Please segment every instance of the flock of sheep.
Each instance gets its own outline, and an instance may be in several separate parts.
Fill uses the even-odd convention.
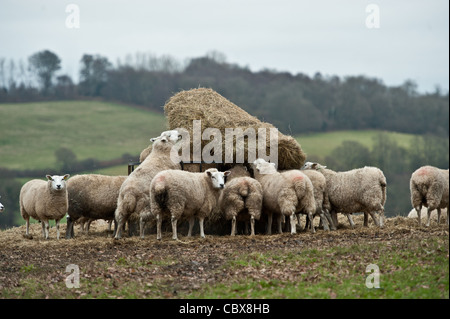
[[[20,212],[26,223],[26,236],[29,237],[29,217],[41,221],[44,238],[49,239],[49,220],[55,220],[58,240],[60,236],[59,221],[67,214],[66,238],[74,238],[74,222],[102,219],[115,222],[113,238],[121,238],[125,224],[134,213],[140,219],[140,237],[144,237],[145,224],[149,221],[156,222],[157,239],[161,239],[162,220],[171,220],[173,239],[177,239],[177,223],[183,219],[189,222],[188,237],[192,234],[195,218],[200,222],[200,236],[204,237],[204,219],[217,220],[222,216],[231,221],[231,235],[235,235],[237,221],[250,222],[251,235],[255,235],[255,220],[259,220],[263,213],[267,216],[266,233],[271,234],[273,217],[276,217],[276,228],[281,234],[283,223],[290,225],[290,232],[295,234],[302,213],[307,215],[305,229],[315,232],[313,221],[315,216],[320,216],[320,223],[324,230],[334,230],[337,226],[337,213],[344,213],[353,229],[352,213],[364,212],[364,226],[368,226],[369,214],[377,226],[383,227],[387,180],[380,168],[366,167],[344,172],[335,172],[317,163],[307,162],[300,170],[278,171],[273,163],[258,159],[248,166],[237,164],[224,172],[211,168],[199,173],[184,171],[179,164],[171,158],[172,147],[177,143],[181,143],[181,134],[175,130],[162,132],[158,137],[151,139],[152,145],[141,153],[141,165],[128,176],[108,176],[93,174],[70,176],[47,175],[47,180],[31,180],[22,187],[20,194]],[[449,222],[448,210],[449,202],[449,171],[425,165],[412,174],[410,184],[412,206],[417,210],[420,226],[422,205],[429,208],[427,226],[430,226],[430,211],[437,209],[439,223],[441,208],[447,208],[447,226]],[[5,208],[0,203],[0,213]]]

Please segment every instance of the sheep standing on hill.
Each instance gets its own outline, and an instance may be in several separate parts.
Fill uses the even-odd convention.
[[[449,222],[449,169],[441,169],[431,166],[423,166],[416,170],[412,175],[410,181],[411,202],[413,207],[416,209],[419,223],[419,227],[421,224],[421,211],[422,205],[428,208],[428,216],[426,226],[430,226],[430,222],[431,212],[435,209],[437,209],[438,215],[438,223],[440,222],[441,208],[447,208],[447,226]]]
[[[47,181],[39,180],[37,179],[27,182],[21,189],[19,198],[20,210],[22,216],[26,221],[26,236],[29,237],[29,221],[30,217],[35,219],[41,221],[42,225],[43,235],[45,239],[49,239],[49,220],[55,220],[57,232],[57,240],[60,237],[59,224],[60,219],[62,219],[66,213],[68,208],[68,194],[66,184],[66,182],[70,175],[68,174],[63,176],[53,175],[47,175]]]
[[[221,191],[224,187],[224,177],[229,175],[230,171],[220,172],[215,168],[211,168],[201,173],[195,173],[178,170],[168,170],[158,173],[154,178],[150,185],[150,196],[151,214],[156,218],[157,224],[157,237],[158,241],[162,238],[161,231],[162,217],[170,214],[173,234],[172,239],[178,239],[177,234],[177,223],[179,219],[184,218],[189,219],[189,227],[188,236],[191,236],[194,223],[195,217],[199,219],[200,231],[200,237],[205,237],[203,224],[205,220],[217,206]],[[141,233],[142,238],[144,233]]]
[[[261,183],[251,177],[245,166],[237,164],[230,171],[231,173],[227,180],[225,187],[219,199],[219,205],[221,212],[223,212],[227,220],[232,220],[231,236],[234,236],[236,232],[236,220],[242,220],[246,222],[250,219],[251,235],[255,235],[255,219],[259,220],[261,213],[263,194]]]
[[[67,183],[69,204],[68,209],[68,213],[66,235],[66,239],[73,238],[74,234],[74,223],[81,218],[85,218],[88,223],[88,228],[91,221],[98,219],[113,220],[115,211],[117,207],[117,203],[120,187],[128,176],[108,176],[96,174],[86,174],[82,175],[73,176]]]
[[[141,231],[144,223],[142,216],[148,215],[150,209],[149,192],[149,186],[154,176],[161,171],[171,169],[181,169],[179,162],[173,161],[172,147],[181,139],[182,135],[176,130],[163,132],[158,138],[152,138],[153,145],[152,150],[142,163],[127,177],[120,188],[115,215],[116,224],[115,225],[115,239],[121,238],[123,225],[127,221],[131,214],[136,213],[141,217]]]
[[[4,206],[1,202],[0,204],[0,212],[3,212],[4,210]],[[1,199],[1,195],[0,197]]]
[[[291,234],[296,234],[296,212],[306,212],[312,223],[313,214],[316,210],[313,188],[312,184],[308,177],[298,170],[294,170],[286,171],[281,173],[276,170],[274,163],[269,163],[262,159],[258,159],[253,162],[254,168],[254,174],[256,179],[261,183],[263,190],[263,212],[268,215],[268,221],[267,234],[271,235],[272,221],[272,214],[278,214],[278,232],[282,233],[282,221],[285,216],[290,216]],[[311,227],[311,231],[315,232],[314,227]]]
[[[386,179],[383,173],[380,169],[373,167],[366,167],[343,172],[336,172],[327,168],[317,163],[307,162],[301,169],[313,169],[317,170],[325,176],[327,185],[327,191],[335,225],[337,227],[337,212],[346,214],[352,229],[355,225],[351,217],[351,213],[364,212],[364,226],[368,226],[368,215],[371,215],[374,221],[377,226],[383,227],[384,207],[386,200]],[[377,220],[375,214],[376,211],[380,212],[380,221]]]

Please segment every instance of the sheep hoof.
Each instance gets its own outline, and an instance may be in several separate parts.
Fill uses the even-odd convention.
[[[25,233],[23,236],[25,239],[29,239],[29,240],[33,239],[33,236],[30,234],[26,235]]]

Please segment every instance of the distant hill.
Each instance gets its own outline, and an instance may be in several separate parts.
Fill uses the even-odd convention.
[[[93,101],[57,101],[46,102],[11,104],[0,104],[0,167],[12,169],[38,169],[55,167],[56,163],[55,152],[61,148],[69,149],[76,155],[77,161],[92,158],[105,161],[121,157],[124,153],[137,157],[142,150],[150,144],[149,139],[159,134],[165,127],[165,119],[163,114],[114,103]]]

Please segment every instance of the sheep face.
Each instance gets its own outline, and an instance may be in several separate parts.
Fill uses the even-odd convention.
[[[322,166],[321,164],[312,162],[306,162],[302,167],[301,169],[303,170],[312,169],[316,170],[320,168],[326,168],[326,166]]]
[[[171,141],[169,142],[175,143],[182,138],[182,135],[176,130],[168,130],[170,131],[166,131],[162,132],[160,136],[155,138],[151,138],[150,141],[153,142],[154,142],[159,139],[164,142]]]
[[[51,188],[56,191],[64,190],[66,187],[66,183],[67,179],[71,176],[69,174],[65,174],[64,176],[55,175],[51,176],[52,175],[46,175],[46,177],[48,181],[51,185]]]
[[[1,202],[0,204],[0,212],[3,212],[4,208],[3,204]],[[1,195],[0,197],[1,199]]]
[[[259,158],[253,162],[253,165],[256,170],[259,174],[272,174],[276,172],[276,170],[275,163],[271,163],[267,162],[263,159]]]
[[[208,176],[211,180],[211,181],[213,188],[219,189],[223,189],[224,188],[225,180],[224,176],[228,176],[232,173],[230,171],[220,172],[216,169],[209,169],[205,171]]]

